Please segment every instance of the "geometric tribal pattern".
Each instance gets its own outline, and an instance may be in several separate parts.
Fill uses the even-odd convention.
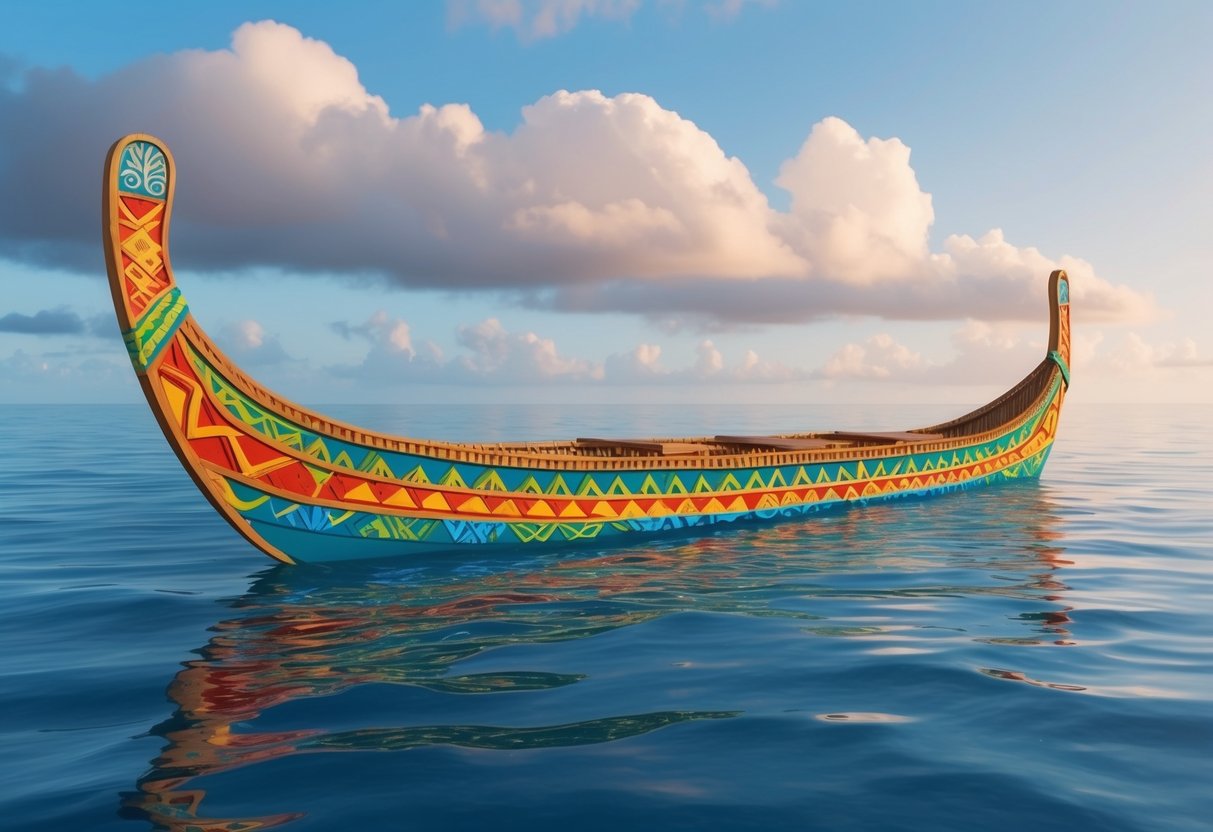
[[[465,546],[564,543],[710,526],[719,523],[806,515],[835,505],[941,492],[999,480],[1038,476],[1049,454],[1069,379],[1069,288],[1064,273],[1054,272],[1049,356],[1057,368],[1036,378],[1018,416],[1000,416],[969,439],[929,437],[903,445],[708,457],[597,458],[556,452],[524,454],[378,438],[299,411],[260,389],[219,356],[192,319],[167,262],[166,235],[173,190],[172,157],[149,137],[135,136],[117,144],[107,177],[110,278],[132,361],[169,440],[187,469],[233,526],[267,553],[284,560],[331,560]]]
[[[195,351],[187,349],[191,362],[216,404],[222,406],[236,423],[312,460],[303,465],[316,476],[320,471],[360,473],[368,476],[345,480],[354,489],[373,480],[419,485],[444,485],[481,491],[569,497],[636,497],[713,494],[874,480],[891,481],[969,466],[984,466],[985,473],[1014,461],[1007,454],[1022,444],[1032,428],[1029,423],[998,439],[960,449],[875,460],[745,469],[650,472],[567,472],[526,469],[507,470],[446,462],[427,457],[364,447],[323,436],[261,408],[231,385]]]
[[[935,494],[999,480],[1037,476],[1047,457],[1048,446],[1035,453],[1008,467],[967,479],[956,475],[918,478],[911,489],[887,488],[884,492],[865,485],[866,495],[853,487],[841,490],[810,491],[791,495],[784,505],[774,501],[756,509],[738,499],[730,506],[711,507],[725,510],[680,514],[657,512],[622,516],[616,520],[589,522],[552,521],[542,522],[438,519],[396,516],[358,510],[332,511],[320,506],[310,506],[262,493],[227,479],[223,485],[230,501],[257,527],[270,526],[308,531],[317,535],[436,544],[521,544],[557,541],[564,543],[605,538],[621,533],[654,533],[748,520],[798,517],[852,501],[864,504],[914,495]]]
[[[358,445],[321,435],[259,406],[225,378],[182,337],[165,352],[157,374],[172,419],[202,464],[212,485],[230,507],[269,540],[280,532],[306,532],[319,550],[339,539],[394,541],[434,545],[502,543],[516,544],[596,539],[605,535],[687,528],[740,519],[798,515],[835,503],[941,491],[986,481],[1038,474],[1055,434],[1061,395],[1061,379],[1056,377],[1037,410],[1001,436],[946,451],[904,453],[883,458],[734,469],[618,471],[542,471],[460,463]]]
[[[165,197],[169,182],[167,160],[164,153],[151,142],[133,140],[123,149],[117,176],[116,215],[117,279],[127,317],[134,324],[122,334],[135,369],[141,374],[146,371],[188,313],[188,309],[168,270],[164,249],[164,228],[167,218]]]
[[[392,502],[377,500],[364,480],[344,494],[342,511],[259,487],[251,477],[215,476],[228,502],[265,534],[274,528],[305,531],[324,538],[355,538],[437,544],[525,543],[588,540],[625,532],[653,532],[696,527],[739,520],[799,516],[835,503],[876,501],[913,494],[935,493],[997,480],[1039,475],[1055,434],[1058,399],[1056,388],[1038,416],[1004,438],[988,443],[1001,452],[983,453],[980,447],[915,463],[915,454],[881,462],[869,470],[862,461],[837,467],[839,479],[824,479],[824,466],[798,466],[799,475],[787,483],[776,468],[777,482],[759,483],[760,471],[755,470],[748,487],[735,488],[737,476],[730,477],[723,490],[704,494],[625,495],[615,499],[578,499],[576,495],[564,494],[526,501],[510,494],[495,502],[484,493],[403,487],[413,510],[397,514],[384,511]]]

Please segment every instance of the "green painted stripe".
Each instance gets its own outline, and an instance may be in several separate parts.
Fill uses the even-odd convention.
[[[1057,365],[1060,370],[1066,386],[1067,390],[1070,385],[1070,371],[1066,362],[1062,357],[1058,351],[1050,351],[1048,357]]]
[[[169,342],[188,312],[188,306],[178,289],[174,287],[163,295],[146,311],[133,328],[122,333],[132,363],[138,373],[146,373],[161,351]]]

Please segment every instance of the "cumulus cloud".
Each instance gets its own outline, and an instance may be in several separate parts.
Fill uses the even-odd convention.
[[[903,379],[909,376],[921,374],[925,366],[921,355],[899,343],[886,333],[881,333],[867,339],[863,344],[849,343],[840,348],[826,363],[820,372],[822,377],[832,379]]]
[[[678,316],[710,323],[805,321],[838,314],[877,315],[893,319],[1040,320],[1047,272],[1062,265],[1072,272],[1074,296],[1089,320],[1122,320],[1152,314],[1152,298],[1100,279],[1088,263],[1011,244],[1000,231],[948,237],[940,252],[927,247],[934,211],[910,164],[910,149],[898,139],[865,138],[840,118],[822,120],[781,170],[777,183],[791,194],[790,211],[775,211],[739,159],[726,155],[712,136],[647,95],[559,91],[523,108],[521,124],[511,133],[488,132],[466,104],[425,105],[402,119],[362,86],[355,67],[325,44],[282,24],[267,21],[240,26],[229,50],[182,52],[145,59],[93,82],[66,70],[25,72],[18,87],[0,90],[0,191],[23,196],[0,204],[0,255],[89,271],[96,270],[96,172],[103,147],[131,129],[156,133],[170,142],[180,168],[173,246],[176,262],[204,271],[270,265],[297,271],[380,277],[402,287],[505,291],[524,304],[560,310],[627,311],[658,318]],[[551,3],[573,17],[627,7],[627,3]],[[477,3],[474,12],[509,17],[520,4]]]
[[[1156,357],[1155,365],[1161,367],[1213,367],[1213,357],[1201,354],[1193,338],[1186,338],[1176,343],[1163,345],[1161,354]]]
[[[362,363],[329,368],[333,375],[371,377],[383,383],[398,381],[418,381],[452,383],[472,381],[507,384],[597,381],[603,378],[603,364],[561,354],[552,339],[542,337],[533,332],[510,332],[494,317],[475,324],[460,325],[455,333],[460,352],[448,358],[439,346],[428,340],[415,348],[409,323],[380,310],[364,323],[335,322],[332,329],[346,337],[360,337],[370,344],[369,350]]]
[[[1213,357],[1201,355],[1194,339],[1188,338],[1173,341],[1151,342],[1136,332],[1128,332],[1116,343],[1100,351],[1103,340],[1101,333],[1093,346],[1088,357],[1091,365],[1129,373],[1156,368],[1186,368],[1213,367]]]
[[[261,348],[265,342],[265,331],[261,324],[255,320],[238,321],[232,328],[236,341],[242,346],[249,349]]]
[[[909,163],[910,149],[898,139],[863,139],[853,127],[835,116],[816,124],[798,154],[782,166],[777,182],[793,196],[787,236],[820,274],[846,276],[850,282],[865,284],[880,280],[912,278],[929,259],[927,235],[934,218],[931,196],[923,192]]]
[[[663,384],[779,382],[810,378],[808,371],[790,367],[778,362],[763,360],[754,349],[746,349],[737,361],[730,361],[712,340],[704,339],[695,346],[693,363],[683,367],[668,367],[662,361],[662,347],[652,344],[640,344],[630,352],[609,356],[604,363],[603,380],[613,384]]]
[[[970,320],[951,333],[952,355],[945,360],[932,359],[898,341],[888,333],[879,333],[861,342],[845,344],[813,373],[813,377],[833,380],[860,380],[884,382],[912,382],[918,384],[970,385],[1007,384],[1014,382],[1043,357],[1046,349],[1042,333],[1026,337],[1017,326]]]
[[[740,366],[734,371],[734,375],[737,379],[745,381],[768,382],[783,382],[801,379],[809,378],[811,374],[800,368],[794,368],[778,361],[763,359],[754,349],[747,349],[743,355]]]
[[[362,362],[328,367],[329,374],[340,378],[369,377],[384,385],[401,382],[504,384],[620,385],[776,382],[810,378],[810,372],[763,359],[753,349],[745,350],[736,361],[729,358],[709,339],[698,342],[688,363],[673,368],[664,362],[662,346],[643,342],[628,352],[612,354],[600,361],[566,354],[553,340],[531,331],[511,331],[496,317],[455,328],[456,351],[449,356],[430,340],[414,347],[408,322],[379,311],[362,323],[336,322],[331,327],[342,336],[366,341],[369,348]]]
[[[227,324],[220,328],[217,334],[218,343],[223,350],[240,363],[250,366],[266,366],[300,362],[300,360],[289,355],[283,347],[277,335],[267,333],[263,325],[254,319],[246,319]]]
[[[346,338],[359,337],[388,353],[402,356],[410,360],[419,354],[414,347],[411,326],[402,319],[390,317],[385,310],[378,310],[367,321],[357,324],[340,321],[331,323],[332,330]],[[432,358],[441,359],[441,349],[436,345],[428,341],[425,345],[425,353]]]
[[[461,326],[457,334],[457,341],[466,351],[456,359],[458,364],[469,375],[477,377],[501,377],[511,381],[538,381],[560,379],[570,380],[601,379],[602,367],[586,360],[563,356],[558,351],[554,341],[531,332],[511,333],[495,318],[489,318],[477,324]]]
[[[697,356],[694,371],[697,376],[704,378],[708,378],[720,373],[724,367],[724,361],[722,353],[717,349],[711,340],[704,340],[697,347]]]
[[[669,377],[670,371],[661,363],[662,349],[661,345],[642,343],[629,352],[609,355],[604,362],[604,377],[613,381],[620,381],[630,383],[649,383]]]
[[[1199,399],[1209,387],[1210,376],[1213,371],[1213,356],[1202,352],[1195,339],[1188,337],[1168,337],[1131,331],[1112,336],[1098,329],[1083,328],[1073,333],[1071,365],[1081,390],[1089,380],[1108,397],[1142,401],[1152,397],[1162,386],[1171,384],[1169,396],[1179,399],[1195,397]],[[1144,389],[1151,391],[1149,396],[1142,398]]]
[[[956,385],[1006,385],[1018,379],[1045,354],[1043,333],[1024,334],[1017,326],[969,320],[952,333],[953,354],[945,360],[931,360],[882,332],[860,343],[846,343],[812,374],[813,378]],[[1193,338],[1153,341],[1133,331],[1111,341],[1100,331],[1076,332],[1072,342],[1071,364],[1079,379],[1111,381],[1132,377],[1155,377],[1159,369],[1180,372],[1213,368],[1213,357],[1202,354]]]

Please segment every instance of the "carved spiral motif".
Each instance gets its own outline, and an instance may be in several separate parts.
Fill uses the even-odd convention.
[[[167,182],[167,161],[163,152],[156,146],[147,142],[137,141],[128,145],[123,156],[119,177],[123,189],[129,191],[141,191],[151,196],[162,197],[165,193]]]

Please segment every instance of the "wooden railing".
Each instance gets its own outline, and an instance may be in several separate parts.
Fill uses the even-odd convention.
[[[1036,401],[1049,385],[1056,364],[1047,357],[1026,377],[1004,395],[984,406],[956,419],[924,429],[951,438],[974,435],[997,428],[1023,413]]]

